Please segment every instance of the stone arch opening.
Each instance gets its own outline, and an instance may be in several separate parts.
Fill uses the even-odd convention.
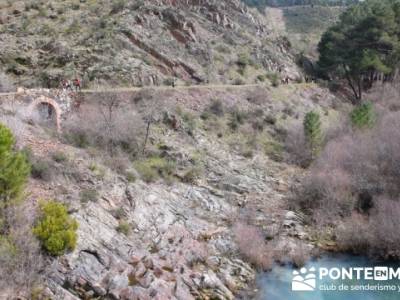
[[[29,111],[31,116],[37,118],[39,122],[50,124],[55,124],[57,131],[61,132],[61,110],[59,106],[55,100],[42,96],[37,99],[31,103]]]

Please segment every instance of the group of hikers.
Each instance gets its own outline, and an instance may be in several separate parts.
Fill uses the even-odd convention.
[[[71,91],[75,90],[76,92],[81,90],[81,80],[78,78],[76,78],[72,80],[63,79],[60,84],[62,89],[66,91],[71,90]]]

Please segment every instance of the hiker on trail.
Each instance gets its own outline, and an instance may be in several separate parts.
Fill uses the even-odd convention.
[[[75,89],[75,91],[81,90],[81,81],[77,78],[76,77],[73,81],[73,85]]]
[[[284,84],[288,85],[290,81],[290,78],[288,76],[284,77],[282,80],[281,78],[281,83]]]
[[[172,116],[171,125],[174,130],[178,130],[179,127],[178,122],[178,121],[175,115]]]
[[[61,86],[63,90],[67,91],[68,89],[72,90],[72,87],[70,81],[66,79],[63,79],[61,83]]]
[[[172,87],[175,88],[176,84],[176,80],[174,77],[172,80]]]

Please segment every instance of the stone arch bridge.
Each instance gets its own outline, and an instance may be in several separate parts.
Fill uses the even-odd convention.
[[[18,88],[16,93],[4,93],[0,94],[0,99],[1,103],[7,102],[16,106],[21,105],[27,108],[25,114],[28,118],[38,114],[40,118],[45,118],[54,120],[55,123],[59,132],[61,131],[61,124],[64,119],[66,119],[67,115],[77,104],[77,94],[73,92],[57,89],[28,89]]]

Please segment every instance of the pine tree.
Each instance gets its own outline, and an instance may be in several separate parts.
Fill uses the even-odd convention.
[[[366,128],[372,128],[375,122],[375,115],[372,103],[368,102],[357,107],[351,112],[350,116],[353,126],[361,129]]]
[[[311,152],[312,159],[314,159],[318,154],[321,149],[323,138],[321,127],[321,123],[319,114],[315,112],[310,112],[305,115],[305,117],[303,123],[305,137],[308,144],[310,148]]]
[[[338,23],[329,29],[324,33],[318,46],[320,55],[318,63],[321,74],[328,78],[342,78],[346,80],[354,95],[353,104],[358,104],[362,101],[363,91],[373,87],[374,83],[379,79],[385,78],[390,79],[395,75],[400,62],[399,5],[399,1],[385,0],[367,0],[351,7],[342,14]]]
[[[17,203],[20,199],[26,182],[30,172],[30,167],[26,159],[25,155],[13,149],[15,142],[14,138],[10,130],[0,123],[0,222],[0,232],[6,231],[8,227],[6,215],[9,207]]]

